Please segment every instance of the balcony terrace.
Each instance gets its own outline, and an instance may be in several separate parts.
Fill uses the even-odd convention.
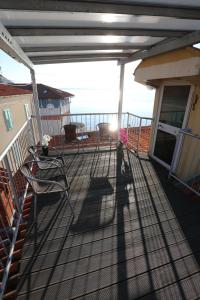
[[[44,197],[38,200],[38,209],[37,226],[30,227],[25,240],[20,266],[21,279],[18,288],[18,299],[143,299],[171,299],[171,295],[177,299],[197,299],[200,292],[199,277],[200,265],[200,242],[199,237],[200,223],[199,219],[200,203],[195,198],[185,194],[171,182],[167,178],[167,172],[160,166],[151,162],[147,156],[138,157],[129,150],[119,151],[113,151],[73,154],[65,156],[66,166],[66,172],[70,182],[70,199],[75,212],[75,219],[72,218],[68,205],[62,202],[59,197]]]
[[[10,206],[6,213],[13,216],[13,220],[1,218],[1,250],[0,255],[2,284],[5,284],[5,299],[171,299],[171,295],[176,299],[197,299],[200,292],[199,280],[200,262],[200,242],[199,237],[200,223],[199,219],[200,205],[195,195],[181,188],[175,180],[168,178],[168,171],[150,159],[147,155],[150,130],[149,119],[144,121],[130,114],[128,120],[124,118],[123,126],[128,132],[129,143],[124,149],[116,147],[116,140],[102,141],[97,139],[87,140],[79,149],[75,143],[64,144],[65,171],[70,183],[69,198],[75,213],[74,219],[67,203],[63,201],[61,195],[53,196],[41,196],[38,200],[37,223],[33,225],[33,207],[30,187],[25,182],[19,171],[19,166],[28,159],[27,150],[33,144],[37,134],[33,125],[35,119],[27,121],[1,158],[0,187]],[[64,135],[53,140],[57,149],[62,150],[55,141],[64,140]],[[83,131],[89,135],[98,136],[98,131]],[[47,174],[54,177],[57,173]],[[144,125],[148,125],[139,127],[135,124]],[[55,155],[54,150],[50,155]]]
[[[200,202],[195,200],[200,193],[199,181],[188,183],[187,178],[178,178],[171,168],[169,173],[162,167],[149,159],[148,155],[151,127],[151,120],[123,113],[123,99],[125,66],[130,62],[148,59],[199,43],[200,37],[200,4],[197,0],[186,1],[136,0],[88,1],[60,0],[42,1],[7,0],[0,2],[0,38],[1,50],[28,68],[31,76],[33,96],[31,115],[27,114],[26,121],[0,155],[0,195],[1,199],[0,216],[0,299],[59,299],[141,299],[145,300],[168,299],[200,299],[200,218]],[[70,116],[70,122],[84,123],[84,127],[77,132],[76,140],[65,144],[65,136],[61,132],[62,118],[52,117],[48,124],[46,116],[41,117],[40,113],[35,72],[35,65],[64,63],[87,62],[93,61],[117,61],[119,68],[119,92],[117,120],[117,128],[126,130],[128,137],[128,145],[123,151],[116,147],[117,134],[112,134],[107,142],[100,140],[96,126],[102,122],[111,122],[106,118],[102,119],[99,113],[87,123],[87,116]],[[65,170],[70,182],[70,192],[69,197],[75,212],[75,218],[71,216],[69,207],[58,197],[46,196],[38,200],[37,225],[32,226],[33,205],[30,187],[18,169],[29,159],[27,149],[40,143],[44,133],[53,136],[51,144],[64,154],[66,165]],[[195,139],[195,145],[200,142],[200,137],[188,132],[181,132],[181,139]],[[153,80],[141,81],[154,86]],[[57,132],[51,132],[54,120]],[[193,110],[199,97],[194,97]],[[190,73],[189,65],[185,63],[186,67]],[[166,77],[162,73],[161,82]],[[185,189],[180,188],[179,182]]]

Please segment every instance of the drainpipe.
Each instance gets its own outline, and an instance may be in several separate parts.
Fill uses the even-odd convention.
[[[125,66],[126,65],[122,64],[120,66],[120,82],[119,86],[120,88],[119,95],[118,112],[118,140],[117,140],[119,144],[120,138],[120,131],[122,119],[122,110],[123,100],[124,84],[124,76]]]
[[[39,104],[38,95],[37,86],[36,82],[35,73],[33,69],[30,70],[32,82],[33,98],[35,109],[37,122],[38,128],[39,133],[40,143],[42,143],[42,136],[43,136],[42,132],[41,119],[39,109]]]

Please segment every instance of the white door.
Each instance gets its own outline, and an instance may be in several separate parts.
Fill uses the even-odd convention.
[[[180,129],[185,127],[187,123],[189,109],[190,107],[190,100],[192,92],[192,88],[191,85],[164,85],[162,95],[160,100],[159,119],[158,117],[156,136],[155,140],[154,145],[153,157],[163,165],[168,168],[170,167],[174,153],[176,142],[177,135]]]

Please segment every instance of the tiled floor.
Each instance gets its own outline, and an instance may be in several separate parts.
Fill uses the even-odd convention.
[[[68,204],[63,202],[59,197],[46,197],[38,200],[38,219],[37,228],[34,227],[26,237],[21,264],[22,277],[20,282],[18,299],[103,299],[186,299],[196,299],[200,297],[200,199],[183,194],[180,190],[167,180],[167,173],[159,166],[151,163],[147,158],[139,159],[129,151],[123,159],[121,153],[110,152],[74,155],[66,157],[66,169],[71,186],[70,193],[70,200],[75,210],[75,217],[72,221]]]

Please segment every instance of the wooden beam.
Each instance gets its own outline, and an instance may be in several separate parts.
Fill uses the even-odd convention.
[[[117,3],[109,1],[94,1],[90,2],[90,1],[85,2],[81,1],[70,1],[48,0],[43,1],[39,0],[17,0],[8,0],[4,1],[0,1],[0,9],[24,10],[43,11],[52,11],[73,12],[96,13],[107,13],[120,14],[137,15],[160,16],[180,18],[191,19],[200,19],[200,10],[199,6],[193,7],[181,5],[171,5],[171,6],[164,2],[159,5],[149,4],[145,5],[143,4],[139,4],[139,0],[133,1],[125,4],[121,1]]]
[[[7,27],[7,28],[12,36],[66,36],[87,35],[85,36],[96,35],[129,36],[141,36],[164,37],[179,37],[187,33],[188,33],[188,31],[174,30],[164,30],[134,29],[117,29],[111,28],[107,29],[97,28],[25,28],[21,27],[17,28]]]
[[[91,62],[108,61],[116,61],[119,59],[115,58],[91,58],[93,59],[86,58],[88,59],[84,58],[80,59],[82,58],[77,59],[79,58],[75,59],[60,59],[56,60],[42,61],[39,60],[35,61],[33,60],[34,65],[50,64],[65,63],[74,63],[87,62]]]
[[[31,59],[32,61],[41,60],[39,61],[45,60],[43,61],[48,60],[69,59],[80,59],[84,58],[89,59],[99,58],[110,58],[110,57],[118,59],[123,58],[129,57],[130,56],[130,52],[129,54],[127,53],[98,53],[96,54],[83,54],[65,55],[59,55],[41,56],[32,56]]]
[[[28,57],[21,48],[18,44],[10,34],[4,26],[0,23],[0,48],[10,56],[19,62],[22,63],[30,69],[34,68],[33,67],[32,63]]]
[[[179,38],[178,38],[174,40],[151,47],[149,50],[142,51],[138,51],[130,56],[129,58],[122,60],[121,61],[122,64],[125,64],[136,60],[148,58],[153,56],[172,51],[178,49],[193,45],[194,44],[200,42],[200,31],[196,31]]]
[[[42,52],[61,51],[77,51],[96,50],[138,50],[140,49],[145,50],[150,48],[150,46],[146,46],[134,44],[130,45],[116,44],[103,44],[105,45],[91,46],[93,45],[77,46],[60,46],[40,47],[32,47],[34,46],[28,47],[24,47],[22,48],[24,52]]]

